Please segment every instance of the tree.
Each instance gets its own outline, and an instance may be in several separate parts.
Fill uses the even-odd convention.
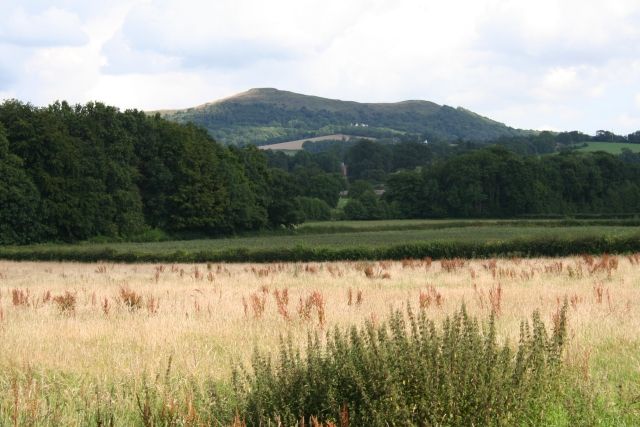
[[[597,130],[595,135],[592,139],[593,141],[606,142],[626,142],[625,136],[616,135],[615,133],[605,130]]]
[[[393,160],[392,165],[392,170],[396,171],[402,169],[413,169],[417,167],[426,165],[433,159],[433,154],[428,144],[413,142],[406,142],[404,143],[396,144],[391,147]]]
[[[357,199],[352,199],[347,202],[344,208],[344,214],[346,219],[353,220],[364,220],[369,219],[369,214],[367,210],[361,201]]]
[[[368,181],[362,180],[356,180],[349,185],[348,194],[350,198],[354,198],[356,199],[361,197],[364,193],[369,191],[373,192],[374,188]]]
[[[289,174],[279,169],[270,169],[269,174],[270,201],[267,208],[269,223],[272,227],[291,227],[304,221],[304,214],[296,197],[299,195],[299,190]]]
[[[336,207],[339,199],[339,194],[343,189],[345,185],[344,180],[339,174],[328,174],[316,169],[298,169],[293,173],[293,178],[295,179],[301,195],[321,199],[331,207]]]
[[[267,159],[263,151],[259,150],[254,146],[248,146],[241,149],[230,147],[230,154],[234,161],[233,171],[237,175],[241,185],[231,189],[232,193],[242,193],[245,198],[242,220],[236,223],[235,227],[242,229],[254,230],[265,227],[268,223],[267,207],[269,203],[269,168],[267,164]],[[222,165],[229,163],[223,159]]]
[[[204,235],[229,234],[244,230],[256,230],[268,225],[268,206],[274,204],[271,194],[271,177],[264,154],[255,148],[230,150],[216,143],[205,131],[192,125],[183,125],[166,121],[158,115],[151,117],[135,110],[122,113],[115,108],[98,103],[71,106],[64,101],[40,109],[13,100],[0,105],[0,124],[6,125],[6,136],[2,145],[3,197],[9,207],[0,206],[4,216],[12,209],[21,206],[16,197],[33,193],[38,215],[29,231],[38,230],[38,239],[72,241],[87,239],[94,236],[129,237],[152,227],[174,233]],[[26,241],[34,239],[24,228],[25,238],[10,237],[14,240]],[[32,211],[26,207],[22,210],[27,214]]]
[[[297,197],[297,201],[304,216],[305,221],[325,221],[331,219],[331,209],[329,205],[323,200],[317,198],[305,197]]]
[[[385,198],[396,206],[401,216],[405,218],[417,218],[433,216],[432,208],[437,205],[437,192],[425,184],[424,179],[424,174],[417,171],[400,171],[390,175],[386,187]]]
[[[348,168],[348,172],[349,178],[353,180],[362,179],[376,182],[380,182],[384,180],[385,176],[391,169],[392,164],[391,153],[389,148],[385,145],[368,140],[361,140],[349,149],[345,156],[345,162]]]
[[[571,131],[569,132],[561,132],[556,135],[557,142],[563,145],[569,145],[581,143],[591,140],[590,136],[579,131]]]
[[[39,216],[40,197],[37,189],[31,180],[22,168],[22,160],[9,152],[9,144],[3,127],[0,123],[0,174],[1,178],[0,183],[0,244],[22,244],[37,241],[43,228],[39,221]]]
[[[627,136],[627,140],[629,143],[640,144],[640,130],[639,130],[632,133]]]

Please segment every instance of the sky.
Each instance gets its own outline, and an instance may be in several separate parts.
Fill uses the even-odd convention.
[[[514,127],[543,130],[579,130],[593,134],[598,128],[626,134],[640,129],[640,0],[175,0],[0,0],[0,100],[13,98],[40,106],[62,99],[76,104],[97,100],[117,107],[150,110],[192,107],[256,87],[269,87],[325,97],[366,102],[392,102],[410,99],[423,99],[456,107],[461,106]]]

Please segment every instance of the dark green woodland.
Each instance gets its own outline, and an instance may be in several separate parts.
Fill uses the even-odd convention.
[[[73,106],[63,102],[41,108],[15,101],[7,101],[0,105],[0,241],[3,245],[45,242],[74,242],[97,238],[132,240],[225,236],[257,231],[289,229],[306,220],[420,218],[504,218],[597,215],[627,217],[637,215],[640,204],[640,154],[626,150],[618,156],[602,152],[589,153],[568,149],[587,136],[578,132],[506,137],[487,142],[405,141],[358,140],[309,144],[295,155],[259,150],[251,144],[240,147],[219,144],[206,130],[191,123],[180,124],[136,110],[123,111],[98,103]],[[601,133],[591,138],[618,141],[619,136]]]
[[[206,132],[192,125],[179,125],[139,111],[121,111],[98,103],[79,106],[57,103],[44,109],[9,100],[0,107],[0,168],[2,175],[0,186],[0,241],[4,243],[25,243],[41,241],[75,241],[97,236],[133,236],[155,229],[178,233],[194,232],[213,235],[289,225],[298,221],[287,197],[289,182],[279,171],[268,169],[265,157],[254,148],[230,149],[214,142]]]

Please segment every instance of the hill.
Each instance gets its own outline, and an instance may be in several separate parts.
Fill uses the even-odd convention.
[[[194,123],[205,128],[217,140],[230,145],[242,145],[248,143],[261,145],[334,134],[345,134],[381,138],[399,138],[405,135],[451,141],[459,140],[484,141],[507,136],[521,136],[532,132],[512,128],[460,107],[455,108],[427,101],[413,100],[391,103],[362,103],[311,96],[270,88],[261,88],[250,90],[225,99],[183,110],[170,110],[158,111],[164,118],[181,123]]]

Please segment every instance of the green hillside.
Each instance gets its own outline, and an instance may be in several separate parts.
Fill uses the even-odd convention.
[[[248,143],[259,145],[340,133],[377,138],[391,138],[406,134],[451,141],[458,140],[484,141],[506,136],[526,135],[530,132],[512,128],[459,107],[455,108],[426,101],[413,100],[394,103],[362,103],[329,99],[268,88],[254,89],[222,100],[183,110],[159,111],[164,118],[181,123],[191,122],[206,128],[215,139],[230,145],[240,145]]]

